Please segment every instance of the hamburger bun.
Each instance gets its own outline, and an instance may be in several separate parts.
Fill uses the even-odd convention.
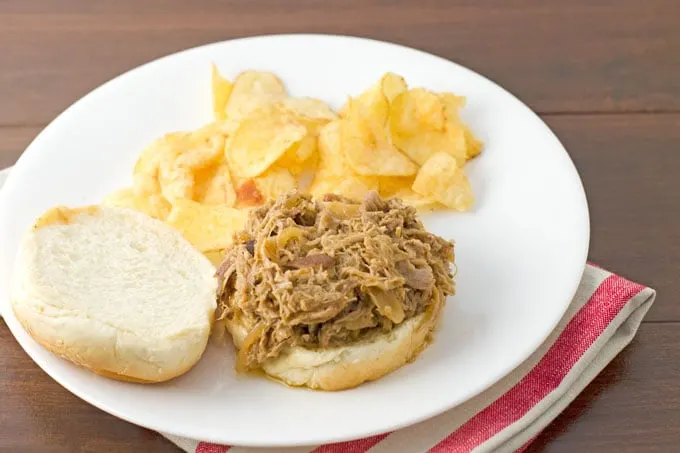
[[[342,390],[381,378],[411,361],[426,347],[442,311],[447,296],[456,293],[450,266],[455,260],[454,243],[426,231],[415,210],[397,199],[383,199],[374,191],[368,193],[362,202],[331,194],[320,200],[294,191],[251,211],[245,229],[236,235],[216,273],[218,277],[218,317],[233,338],[238,350],[237,371],[262,370],[268,375],[289,385],[325,390]]]
[[[186,372],[199,360],[207,344],[216,307],[214,266],[175,230],[144,214],[127,209],[93,206],[74,209],[59,207],[46,212],[22,239],[14,270],[11,304],[16,317],[33,339],[51,352],[102,375],[119,380],[146,383],[166,381]]]
[[[419,353],[427,347],[442,310],[426,312],[407,320],[389,332],[372,336],[370,340],[347,346],[317,350],[313,350],[297,347],[284,351],[280,356],[262,363],[262,369],[268,376],[292,386],[299,386],[328,391],[344,390],[358,386],[365,382],[376,380],[388,374],[415,359]],[[240,349],[248,333],[247,328],[233,319],[225,319],[221,321],[232,336],[235,346]],[[433,307],[441,307],[437,302]]]

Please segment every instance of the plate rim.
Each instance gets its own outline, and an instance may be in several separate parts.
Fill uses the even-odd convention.
[[[308,33],[284,33],[255,35],[206,43],[191,47],[167,54],[146,62],[115,75],[98,86],[83,94],[52,119],[31,141],[11,168],[21,167],[25,157],[38,139],[48,129],[60,118],[87,98],[123,77],[144,69],[159,62],[201,49],[226,45],[231,43],[275,39],[318,39],[341,40],[358,43],[369,42],[375,45],[387,46],[403,52],[417,53],[424,57],[433,58],[454,66],[495,86],[521,105],[549,132],[561,147],[578,184],[579,194],[582,199],[584,239],[579,261],[583,263],[579,272],[574,274],[569,295],[552,324],[545,330],[539,341],[524,355],[518,355],[515,361],[494,380],[463,400],[429,412],[400,423],[389,423],[379,428],[367,429],[360,433],[349,436],[345,435],[337,435],[332,438],[316,439],[300,442],[268,442],[265,438],[255,443],[225,442],[233,446],[265,447],[279,447],[308,446],[347,441],[383,434],[417,424],[450,410],[481,394],[497,383],[530,357],[546,340],[561,320],[577,290],[587,266],[587,257],[589,252],[591,231],[589,205],[581,177],[571,157],[559,138],[540,116],[513,93],[491,79],[457,62],[417,48],[391,42],[360,36],[340,34]],[[55,377],[29,352],[23,339],[14,331],[21,328],[12,311],[10,301],[0,301],[0,312],[12,334],[25,352],[47,375],[68,391],[89,404],[127,422],[166,434],[187,438],[194,438],[175,424],[170,431],[156,423],[141,422],[119,411],[105,402],[91,396],[87,390],[82,391],[76,386],[62,382],[61,377]],[[8,176],[0,188],[0,206],[4,206],[5,192],[1,188],[12,182],[14,171],[10,171]],[[226,441],[218,436],[197,440],[222,444]]]

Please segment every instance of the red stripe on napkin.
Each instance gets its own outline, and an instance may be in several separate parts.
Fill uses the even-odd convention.
[[[538,364],[516,385],[496,401],[472,418],[428,451],[430,453],[469,452],[521,418],[540,401],[557,388],[567,374],[581,357],[591,346],[631,298],[644,289],[644,286],[629,281],[616,275],[611,275],[604,280],[586,303],[571,320],[558,338]]]
[[[230,446],[220,445],[211,443],[203,442],[199,442],[195,450],[195,453],[226,453],[230,448]]]
[[[310,453],[364,453],[377,444],[390,434],[388,433],[378,435],[352,441],[323,445],[316,448]]]

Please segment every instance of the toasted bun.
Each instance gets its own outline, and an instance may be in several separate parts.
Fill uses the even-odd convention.
[[[141,213],[125,209],[106,207],[89,207],[80,209],[55,208],[44,214],[22,240],[15,267],[11,300],[16,317],[32,337],[48,350],[104,376],[120,380],[144,383],[165,381],[188,371],[200,358],[207,344],[216,305],[214,267],[177,232],[164,224]]]
[[[291,386],[305,386],[310,388],[331,391],[347,389],[382,377],[411,361],[427,346],[439,313],[427,312],[407,320],[387,334],[380,334],[367,341],[348,346],[318,350],[311,350],[298,347],[286,351],[280,356],[262,363],[262,369],[266,374]],[[235,344],[239,349],[248,332],[244,326],[232,320],[223,320],[224,324],[233,337]]]

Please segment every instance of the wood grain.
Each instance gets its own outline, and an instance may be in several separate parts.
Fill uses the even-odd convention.
[[[241,0],[236,2],[164,0],[94,2],[87,0],[33,1],[11,0],[0,3],[0,124],[25,125],[44,124],[86,92],[114,76],[151,59],[200,44],[256,34],[318,32],[366,36],[420,48],[467,65],[504,85],[539,112],[591,111],[680,111],[680,29],[678,22],[680,3],[674,0],[622,1],[558,0],[506,2],[490,0],[476,1],[350,1],[300,0],[294,2]]]
[[[4,127],[0,126],[0,169],[13,165],[21,154],[40,131],[41,128],[35,127]]]

